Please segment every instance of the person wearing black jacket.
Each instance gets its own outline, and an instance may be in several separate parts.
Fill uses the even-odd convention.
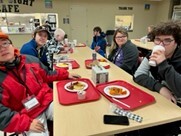
[[[155,46],[160,45],[164,47],[166,51],[159,51],[161,50],[155,51],[153,53],[148,54],[148,56],[144,58],[142,62],[136,71],[133,78],[135,82],[153,91],[157,92],[164,97],[170,101],[176,104],[179,104],[181,99],[181,91],[180,87],[181,83],[181,46],[180,48],[181,42],[181,28],[178,23],[178,22],[173,21],[169,21],[167,22],[163,22],[158,25],[153,29],[152,34],[154,38],[154,40]],[[160,127],[161,131],[167,132],[166,130],[170,131],[167,133],[170,133],[173,129],[173,134],[177,134],[181,132],[179,128],[181,126],[181,122],[176,122],[178,123],[174,125],[172,124],[168,125],[168,127]],[[157,63],[156,67],[150,66],[148,62],[150,61],[148,60],[153,60]],[[152,132],[154,131],[149,131]]]
[[[137,47],[128,39],[128,35],[127,30],[121,27],[115,31],[115,32],[113,36],[113,45],[111,45],[110,53],[108,57],[108,59],[116,65],[121,68],[125,71],[132,75],[133,75],[136,69],[137,69],[138,63],[138,55],[139,55]]]

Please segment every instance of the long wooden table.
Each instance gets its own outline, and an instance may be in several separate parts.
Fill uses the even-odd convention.
[[[143,43],[139,41],[141,40],[138,39],[131,39],[132,44],[133,43],[138,47],[148,50],[152,50],[154,46],[154,43],[152,42]]]
[[[54,94],[54,136],[86,136],[90,135],[99,136],[103,136],[126,132],[140,129],[167,123],[176,121],[181,119],[181,109],[156,92],[152,92],[145,88],[138,85],[133,81],[131,76],[110,62],[111,68],[107,70],[109,71],[109,81],[116,80],[118,79],[127,81],[135,86],[140,88],[146,92],[154,96],[156,100],[156,102],[152,104],[142,107],[133,111],[132,112],[143,117],[142,123],[139,123],[130,119],[130,126],[112,125],[105,125],[103,122],[103,115],[108,114],[112,114],[110,111],[110,102],[106,98],[102,96],[99,100],[92,102],[85,103],[66,106],[59,104],[57,94],[56,82],[54,82],[54,90],[53,88]],[[70,73],[79,73],[83,78],[87,77],[91,79],[91,70],[85,68],[84,64],[84,60],[92,58],[92,50],[88,47],[83,47],[81,48],[75,48],[74,53],[69,55],[71,59],[72,58],[77,60],[80,65],[80,69],[71,70]]]

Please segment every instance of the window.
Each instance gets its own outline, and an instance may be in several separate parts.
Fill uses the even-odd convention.
[[[47,17],[51,16],[54,17],[53,19],[55,26],[58,26],[58,15],[55,13],[28,13],[23,14],[7,13],[0,13],[0,30],[6,33],[32,33],[34,30],[36,26],[44,24],[49,18]]]

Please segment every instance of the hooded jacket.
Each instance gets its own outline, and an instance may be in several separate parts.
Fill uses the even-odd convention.
[[[58,80],[67,79],[68,77],[68,73],[67,71],[63,69],[55,71],[48,71],[46,67],[41,63],[39,59],[33,56],[27,55],[20,55],[22,56],[18,56],[19,61],[17,63],[15,67],[9,68],[0,66],[0,130],[7,132],[19,132],[28,131],[30,127],[31,121],[47,109],[49,105],[53,100],[53,91],[48,85],[48,83],[52,83],[54,81]],[[27,111],[22,102],[24,100],[29,96],[34,96],[39,102],[39,106],[36,107],[31,110]]]
[[[181,82],[181,48],[179,45],[170,59],[167,59],[161,63],[156,67],[153,67],[149,66],[148,61],[149,61],[149,57],[151,54],[151,53],[146,57],[144,59],[135,73],[133,78],[135,82],[153,91],[159,92],[162,87],[165,86],[169,88],[173,93],[175,95],[179,98],[181,98],[181,92],[180,88]]]
[[[91,49],[93,49],[93,51],[96,46],[100,46],[100,50],[99,48],[98,53],[104,57],[105,57],[106,51],[107,42],[106,42],[105,38],[105,34],[102,32],[100,36],[94,36],[93,39],[91,46]]]

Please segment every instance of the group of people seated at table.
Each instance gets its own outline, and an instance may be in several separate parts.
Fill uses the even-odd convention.
[[[28,54],[39,58],[42,63],[50,69],[52,69],[52,63],[53,59],[51,57],[52,54],[55,53],[59,53],[64,50],[63,45],[64,44],[63,42],[65,34],[65,32],[61,29],[60,28],[56,29],[54,33],[54,37],[48,40],[48,39],[50,36],[50,34],[48,30],[45,26],[39,26],[35,29],[34,33],[33,38],[28,42],[24,44],[21,48],[20,53],[24,54]]]
[[[35,29],[33,37],[30,41],[24,44],[19,52],[15,47],[7,34],[0,32],[0,108],[0,121],[0,130],[8,132],[24,132],[29,136],[49,135],[48,134],[46,119],[53,120],[53,91],[49,84],[56,80],[73,79],[80,78],[80,76],[76,74],[70,74],[66,69],[60,69],[52,70],[50,67],[51,60],[46,56],[48,51],[48,55],[52,53],[59,53],[63,46],[63,40],[66,33],[61,29],[57,29],[54,34],[54,37],[47,42],[49,35],[48,30],[42,26],[40,26]],[[179,21],[167,21],[156,25],[150,34],[152,35],[155,46],[160,45],[164,47],[165,51],[158,50],[153,53],[150,52],[143,60],[139,66],[138,63],[138,55],[139,55],[137,47],[129,39],[127,30],[121,27],[116,30],[113,36],[113,42],[107,59],[128,73],[132,75],[135,82],[151,90],[159,93],[171,102],[177,104],[181,104],[181,91],[179,86],[181,83],[181,26]],[[105,49],[102,45],[106,45],[106,41],[104,38],[104,34],[99,26],[93,29],[94,34],[91,48],[104,57],[106,57]],[[180,122],[175,122],[170,124],[166,124],[157,128],[158,130],[157,134],[164,135],[168,133],[178,134],[180,132],[179,128],[181,124]],[[151,128],[149,129],[141,130],[142,135],[155,135]],[[156,67],[150,66],[148,60],[152,60],[156,62]],[[33,105],[29,104],[33,102]]]
[[[76,74],[70,74],[67,70],[63,69],[49,70],[47,66],[46,59],[43,46],[46,42],[49,34],[47,30],[42,27],[38,27],[35,31],[34,35],[32,40],[24,45],[21,50],[21,54],[12,42],[8,35],[0,31],[0,99],[0,130],[7,132],[11,132],[24,133],[28,136],[48,136],[47,119],[53,120],[53,89],[48,85],[54,81],[68,79],[76,79],[81,77]]]
[[[136,45],[133,44],[128,38],[128,33],[126,29],[122,27],[119,27],[115,32],[113,36],[113,43],[111,46],[111,48],[108,57],[107,57],[109,61],[110,61],[130,74],[134,74],[135,71],[138,65],[138,51]],[[107,43],[105,39],[105,35],[101,28],[98,26],[93,28],[93,40],[91,45],[91,49],[95,50],[98,53],[104,57],[106,57],[106,49]]]

